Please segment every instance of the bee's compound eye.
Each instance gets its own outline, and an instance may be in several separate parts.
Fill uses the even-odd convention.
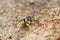
[[[31,16],[27,16],[26,19],[27,17],[27,21],[31,21],[32,20]]]

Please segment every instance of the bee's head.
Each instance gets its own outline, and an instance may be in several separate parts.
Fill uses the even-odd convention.
[[[27,21],[33,22],[32,21],[32,17],[30,16],[28,16],[26,17]]]

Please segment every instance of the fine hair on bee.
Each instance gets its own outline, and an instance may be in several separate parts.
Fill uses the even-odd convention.
[[[37,18],[33,16],[28,16],[24,18],[20,20],[19,19],[17,26],[18,26],[18,30],[21,28],[28,29],[30,28],[28,27],[32,25],[37,22],[38,22]]]

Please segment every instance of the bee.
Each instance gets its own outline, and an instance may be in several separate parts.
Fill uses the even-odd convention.
[[[19,21],[17,25],[18,27],[18,31],[20,28],[24,28],[28,29],[29,27],[37,22],[38,22],[37,18],[33,16],[28,16],[20,20]]]

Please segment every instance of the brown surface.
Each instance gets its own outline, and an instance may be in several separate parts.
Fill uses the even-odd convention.
[[[60,37],[60,2],[59,4],[60,1],[58,0],[31,0],[33,1],[29,0],[0,0],[0,37],[1,35],[0,40],[57,40],[55,39],[60,40],[59,35]],[[29,15],[31,15],[34,14],[34,16],[38,18],[39,24],[40,25],[36,25],[34,24],[28,28],[30,29],[26,31],[27,30],[21,29],[19,30],[21,31],[17,31],[17,25],[19,17],[20,19],[25,17]]]

